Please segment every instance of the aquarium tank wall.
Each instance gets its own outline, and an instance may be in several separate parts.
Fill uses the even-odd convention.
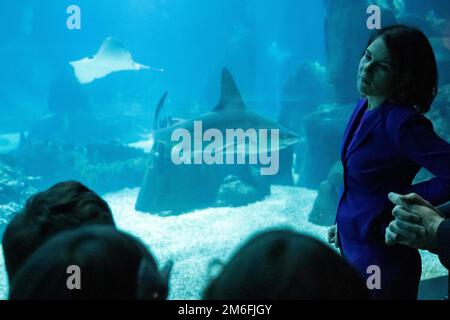
[[[450,16],[450,3],[446,0],[380,0],[376,1],[334,0],[307,1],[289,0],[96,0],[21,0],[0,2],[0,234],[3,238],[9,222],[24,212],[28,198],[61,182],[78,181],[103,198],[110,207],[117,229],[137,238],[154,257],[159,269],[172,262],[167,299],[172,300],[197,300],[202,298],[206,287],[248,240],[264,231],[286,229],[312,237],[340,256],[340,250],[328,242],[328,230],[335,222],[345,174],[341,159],[341,147],[349,120],[361,95],[357,87],[358,66],[370,35],[379,28],[395,24],[413,25],[425,33],[436,56],[439,75],[438,93],[427,116],[436,132],[444,141],[450,141]],[[435,253],[420,249],[422,270],[418,299],[440,299],[447,294],[448,271]],[[11,284],[6,269],[4,243],[0,260],[0,298],[8,299]],[[415,177],[414,183],[427,181],[434,175],[423,168]]]

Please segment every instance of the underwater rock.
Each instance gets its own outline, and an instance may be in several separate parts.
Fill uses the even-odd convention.
[[[278,43],[274,40],[266,49],[266,54],[277,63],[281,64],[292,57],[293,53],[280,47]]]
[[[450,84],[444,86],[439,88],[439,92],[427,116],[432,122],[435,130],[437,134],[441,136],[446,141],[450,142],[450,122],[447,120],[450,119]]]
[[[326,64],[329,81],[334,87],[336,102],[341,103],[346,103],[353,100],[358,95],[355,83],[357,68],[363,50],[372,32],[366,26],[367,15],[366,11],[368,3],[364,1],[331,0],[325,1],[326,9],[325,32],[326,40],[327,64]],[[413,0],[404,1],[390,0],[381,0],[376,3],[382,7],[382,27],[399,23],[415,26],[421,30],[431,39],[439,39],[439,41],[433,41],[438,63],[439,70],[448,70],[449,63],[444,57],[448,54],[443,50],[450,33],[450,2],[446,0],[435,0],[431,1]],[[450,77],[447,72],[441,72],[442,76],[440,79],[442,84],[449,83]]]
[[[335,163],[330,171],[326,180],[322,181],[319,187],[318,193],[308,218],[308,221],[317,225],[328,226],[334,224],[339,200],[339,194],[343,179],[343,168],[341,162],[339,161]]]
[[[299,175],[303,162],[303,159],[305,159],[306,149],[306,144],[307,146],[306,140],[304,137],[299,143],[294,146],[294,155],[293,168],[293,172],[297,175]],[[296,184],[298,181],[297,179]]]
[[[270,180],[271,184],[292,186],[294,183],[293,170],[294,156],[294,152],[295,146],[290,146],[286,148],[279,151],[279,169],[277,174],[270,176]]]
[[[42,140],[51,141],[55,143],[62,144],[82,145],[93,141],[93,139],[98,139],[102,134],[95,134],[95,128],[99,129],[100,128],[95,126],[95,121],[89,116],[61,114],[54,114],[56,115],[51,115],[38,120],[33,124],[30,130],[29,137],[35,140]],[[100,129],[99,132],[103,132],[105,131]]]
[[[308,188],[317,189],[322,181],[326,178],[329,171],[335,162],[339,160],[339,153],[345,128],[350,115],[353,110],[353,106],[349,105],[330,105],[323,106],[321,110],[312,113],[307,116],[305,120],[305,133],[306,141],[304,153],[301,160],[298,185]]]
[[[162,144],[156,144],[152,150],[135,206],[136,210],[144,212],[160,214],[177,214],[203,208],[211,207],[216,205],[229,206],[244,205],[261,199],[270,193],[270,185],[268,177],[260,175],[259,168],[247,165],[176,165],[170,160],[170,155]],[[238,177],[240,183],[227,184],[231,182],[225,178],[230,176]],[[233,186],[238,188],[232,191]]]
[[[439,27],[442,20],[450,17],[450,2],[446,0],[430,0],[426,1],[418,0],[403,0],[404,6],[404,12],[403,16],[408,16],[425,17],[428,23],[429,22],[431,27],[435,28]],[[389,1],[395,2],[395,0],[391,0]],[[419,25],[418,27],[424,27]]]
[[[450,73],[445,71],[450,70],[450,21],[449,23],[449,28],[448,35],[439,37],[431,38],[430,41],[436,56],[437,63],[439,75],[439,86],[445,86],[450,84]]]
[[[142,150],[126,146],[116,141],[105,143],[90,144],[85,147],[79,147],[62,143],[58,141],[51,141],[27,138],[21,144],[13,156],[17,164],[27,175],[41,177],[33,183],[39,189],[46,188],[50,185],[60,181],[69,180],[77,180],[87,185],[98,193],[115,191],[125,188],[138,187],[146,167],[146,155]]]
[[[54,141],[63,144],[84,145],[90,143],[101,142],[105,143],[115,139],[133,139],[141,132],[139,124],[146,121],[139,103],[125,102],[117,107],[113,102],[107,101],[103,95],[103,101],[92,104],[92,89],[88,90],[77,81],[70,70],[61,66],[59,73],[52,82],[48,92],[47,108],[50,113],[34,120],[29,131],[30,138]]]
[[[251,165],[236,165],[232,166],[228,166],[216,167],[219,173],[219,176],[223,177],[221,184],[216,192],[215,203],[216,206],[243,206],[263,199],[271,193],[270,185],[272,176],[260,175],[260,167]]]
[[[291,78],[287,80],[284,86],[281,106],[278,118],[280,123],[288,128],[297,132],[301,132],[304,118],[306,115],[316,110],[319,105],[330,101],[329,100],[332,87],[327,83],[325,68],[316,62],[309,61],[300,65],[296,72]]]
[[[300,65],[296,72],[290,79],[286,81],[283,92],[281,107],[278,118],[280,123],[292,130],[299,133],[304,133],[304,123],[305,117],[309,114],[317,109],[319,105],[325,103],[330,97],[332,87],[327,83],[325,68],[316,62],[309,61]],[[280,151],[279,156],[279,172],[271,178],[272,184],[287,185],[294,185],[294,180],[292,172],[294,163],[294,153],[299,160],[297,152],[298,148],[298,144]]]
[[[84,146],[88,144],[99,143],[103,143],[107,144],[111,141],[119,138],[124,141],[135,140],[140,129],[132,117],[128,117],[106,116],[100,119],[88,113],[81,114],[56,114],[40,119],[33,124],[29,133],[29,137],[33,139],[44,140],[61,144],[79,146]]]
[[[17,133],[1,134],[0,135],[0,155],[5,154],[7,154],[13,152],[17,149],[20,144],[21,138],[23,135],[23,133],[19,133],[15,132]]]
[[[31,195],[37,190],[30,185],[30,178],[26,176],[20,168],[15,167],[11,166],[0,160],[0,205],[4,205],[11,202],[18,203],[22,203]]]
[[[135,210],[152,213],[166,213],[175,214],[206,207],[213,205],[217,190],[220,183],[219,178],[215,175],[211,166],[183,165],[176,165],[172,163],[169,155],[162,144],[157,144],[152,150],[145,173],[142,180],[141,186],[135,206]]]
[[[229,175],[231,176],[226,177],[223,184],[220,187],[217,196],[216,205],[219,206],[234,206],[232,207],[243,206],[263,199],[266,195],[270,194],[270,188],[267,192],[268,185],[264,186],[267,188],[258,188],[258,186],[253,185],[246,183],[242,181],[236,176]]]
[[[356,84],[357,67],[372,30],[370,30],[366,27],[366,23],[368,16],[366,13],[368,5],[367,1],[351,0],[331,0],[325,1],[326,10],[325,29],[325,41],[327,60],[327,73],[329,81],[334,87],[335,102],[340,103],[348,103],[354,100],[358,95]],[[388,8],[384,8],[382,14],[382,27],[393,24],[397,21],[394,12]]]
[[[337,204],[339,200],[338,195],[332,185],[327,181],[323,181],[320,185],[318,190],[318,194],[312,210],[309,216],[308,221],[317,225],[326,226],[331,226],[333,223],[336,216]]]
[[[14,216],[14,215],[22,209],[22,205],[19,204],[14,202],[10,202],[7,204],[0,204],[0,236],[1,238],[3,234],[5,229],[9,222]]]
[[[137,148],[131,147],[124,145],[118,141],[112,141],[108,143],[91,143],[86,146],[86,155],[89,162],[98,164],[105,163],[115,163],[123,161],[127,161],[131,159],[144,159],[146,156],[142,150]]]
[[[434,0],[430,1],[410,0],[408,1],[404,1],[404,12],[399,18],[399,22],[417,27],[426,34],[430,41],[436,56],[439,73],[439,81],[440,85],[445,85],[450,83],[450,74],[445,71],[450,69],[450,2],[447,0]]]
[[[147,164],[147,160],[144,158],[134,158],[131,159],[109,163],[90,165],[86,166],[81,172],[81,181],[93,188],[97,192],[102,194],[105,193],[120,190],[124,188],[133,188],[139,186],[142,177],[145,171]]]
[[[35,186],[39,189],[47,188],[51,184],[61,181],[71,179],[76,180],[80,177],[77,173],[77,167],[85,163],[85,155],[82,150],[69,145],[65,145],[54,141],[35,139],[28,137],[21,140],[19,147],[16,152],[12,154],[18,166],[23,169],[26,175],[40,177],[35,182]]]
[[[20,211],[22,206],[29,197],[34,194],[37,190],[32,184],[33,177],[27,177],[19,167],[8,164],[0,159],[0,237],[2,234],[7,224],[16,212]]]

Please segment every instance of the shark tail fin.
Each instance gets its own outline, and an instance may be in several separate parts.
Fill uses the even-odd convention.
[[[221,90],[221,98],[219,103],[213,111],[234,110],[242,110],[246,108],[244,104],[239,91],[235,82],[231,74],[228,69],[224,68],[222,71]]]
[[[164,105],[165,100],[168,94],[168,92],[165,92],[159,101],[156,109],[154,117],[153,128],[154,130],[158,129],[159,126],[158,125],[160,112]]]

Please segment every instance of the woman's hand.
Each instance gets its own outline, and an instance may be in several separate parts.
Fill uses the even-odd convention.
[[[338,235],[337,235],[338,233],[337,224],[334,225],[328,229],[328,241],[330,244],[334,244],[336,248],[339,248],[339,244]]]

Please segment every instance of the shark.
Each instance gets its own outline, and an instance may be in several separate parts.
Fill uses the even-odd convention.
[[[270,141],[264,144],[266,148],[262,148],[254,136],[248,135],[244,140],[233,139],[222,144],[220,148],[214,151],[221,152],[225,154],[229,152],[244,152],[247,154],[273,152],[286,148],[299,142],[301,138],[298,134],[276,122],[261,116],[247,109],[242,98],[235,81],[229,70],[224,68],[221,75],[221,94],[219,102],[213,110],[194,118],[182,121],[176,124],[153,132],[154,141],[162,144],[170,148],[174,148],[180,142],[173,138],[173,133],[181,130],[194,135],[199,126],[206,132],[211,129],[226,135],[226,132],[230,130],[242,130],[246,132],[253,130],[257,132],[278,130],[277,143]],[[269,141],[272,135],[267,137]]]
[[[108,37],[103,42],[99,50],[94,56],[83,58],[80,60],[68,62],[74,69],[75,75],[78,81],[82,84],[87,84],[104,77],[114,72],[129,70],[139,71],[140,70],[148,70],[160,72],[165,70],[161,68],[156,68],[138,63],[134,61],[131,54],[122,43],[112,37]]]

